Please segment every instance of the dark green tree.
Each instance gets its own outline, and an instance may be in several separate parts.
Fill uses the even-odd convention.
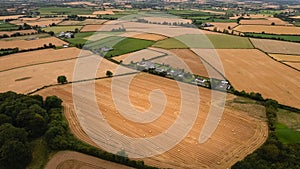
[[[62,100],[56,96],[47,96],[45,102],[45,107],[48,111],[49,110],[53,108],[61,108],[62,104],[61,106]]]
[[[112,72],[108,70],[107,72],[106,70],[106,76],[108,77],[112,77],[113,75],[113,73]]]
[[[15,169],[23,169],[31,162],[32,158],[32,153],[28,143],[23,143],[17,140],[9,140],[2,145],[0,151],[0,168]]]
[[[62,75],[60,76],[58,76],[57,79],[57,83],[64,84],[68,82],[66,76]]]

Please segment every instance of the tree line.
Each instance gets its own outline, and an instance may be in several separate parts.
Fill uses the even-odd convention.
[[[28,95],[18,94],[10,91],[5,93],[0,93],[0,169],[24,169],[31,162],[33,157],[32,154],[33,148],[30,143],[37,138],[43,139],[47,144],[48,149],[52,152],[63,150],[72,150],[97,157],[106,160],[119,163],[136,168],[149,169],[156,168],[145,165],[143,161],[137,161],[129,159],[124,151],[121,151],[116,154],[114,154],[98,149],[79,140],[71,133],[68,124],[63,115],[62,100],[56,96],[49,96],[44,100],[42,96],[38,95]]]
[[[266,142],[261,147],[241,161],[236,163],[231,169],[250,169],[254,168],[259,169],[293,169],[300,168],[300,144],[297,143],[293,144],[285,144],[281,142],[278,138],[276,134],[276,129],[275,125],[277,122],[277,113],[280,106],[277,101],[270,99],[266,99],[263,103],[266,109],[266,114],[269,130],[269,135]],[[259,96],[255,96],[259,98]]]

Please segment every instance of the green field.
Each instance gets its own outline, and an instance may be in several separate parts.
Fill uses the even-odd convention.
[[[167,49],[185,49],[189,47],[180,41],[174,38],[167,38],[167,39],[160,41],[156,42],[153,46],[155,47]]]
[[[248,38],[238,37],[239,36],[225,35],[202,35],[198,34],[196,35],[184,35],[176,37],[176,39],[172,38],[171,38],[157,42],[154,46],[157,47],[169,49],[176,48],[195,48],[214,49],[212,48],[221,49],[252,49],[253,47],[251,43]]]
[[[89,15],[93,13],[93,10],[89,8],[79,8],[63,7],[43,7],[41,8],[40,8],[36,11],[40,12],[40,15]]]
[[[283,124],[290,128],[295,130],[300,129],[300,114],[295,112],[293,112],[286,110],[282,109],[278,109],[277,115],[277,119],[279,123]]]
[[[146,48],[150,46],[154,43],[153,41],[138,39],[131,38],[127,38],[115,36],[111,36],[94,42],[91,42],[84,46],[84,48],[101,53],[106,53],[103,55],[108,57],[113,56],[117,56],[128,53],[140,50]],[[101,52],[101,48],[112,48],[114,49],[108,52]]]
[[[16,25],[15,25],[1,21],[0,22],[0,31],[7,31],[18,30],[19,27]]]
[[[47,163],[49,159],[48,159],[51,153],[51,151],[47,146],[47,144],[45,140],[40,138],[39,139],[33,140],[31,144],[32,148],[33,146],[33,150],[32,154],[33,158],[31,162],[27,167],[27,169],[39,169],[44,168]]]
[[[197,11],[189,10],[168,10],[167,13],[174,15],[180,16],[184,18],[188,17],[199,16],[211,16],[215,14],[211,14],[206,12]]]
[[[295,22],[294,25],[300,27],[300,22]]]
[[[210,13],[208,12],[197,11],[187,10],[168,10],[168,13],[173,15],[180,16],[180,17],[185,19],[189,19],[193,20],[193,23],[196,24],[200,24],[210,22],[236,22],[236,20],[232,20],[227,17],[223,15]],[[212,10],[214,9],[209,9]],[[222,12],[224,12],[223,10]]]
[[[60,32],[75,31],[76,27],[79,31],[82,27],[83,26],[50,26],[52,27],[48,27],[41,29],[47,32],[53,31],[55,34],[59,34]]]
[[[153,41],[138,39],[130,38],[126,38],[122,40],[115,45],[113,47],[114,50],[111,51],[106,54],[106,56],[117,56],[128,53],[136,51],[147,48],[148,47],[154,44],[154,42]]]
[[[117,44],[119,42],[125,39],[126,38],[115,36],[111,36],[91,42],[86,45],[85,44],[85,48],[92,50],[96,50],[103,47],[111,48]]]
[[[72,44],[78,44],[93,43],[97,44],[101,42],[102,43],[101,39],[102,40],[106,43],[108,41],[103,39],[113,36],[121,34],[121,32],[79,32],[74,35],[74,38],[66,39],[65,40]]]
[[[272,39],[280,40],[289,41],[296,42],[300,42],[300,36],[292,35],[277,35],[267,34],[251,33],[246,33],[245,36],[257,38]]]
[[[74,36],[74,38],[66,39],[65,40],[70,43],[73,44],[85,44],[88,40],[84,38],[87,38],[93,35],[95,32],[79,32],[81,33],[76,33]]]
[[[285,125],[280,123],[277,123],[276,126],[276,134],[280,141],[283,143],[287,144],[300,143],[300,132],[298,131],[293,130],[289,128]]]

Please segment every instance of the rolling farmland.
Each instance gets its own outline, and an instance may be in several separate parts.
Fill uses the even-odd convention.
[[[0,41],[0,44],[1,48],[14,48],[18,47],[21,50],[33,49],[41,47],[44,47],[44,44],[48,45],[51,43],[56,46],[61,46],[64,44],[68,44],[68,43],[61,40],[57,38],[53,37],[48,37],[50,38],[44,38],[32,40],[18,40],[4,41]]]
[[[284,54],[299,55],[300,53],[300,44],[298,43],[287,42],[272,40],[261,39],[257,39],[251,38],[251,41],[255,47],[263,51],[268,53],[279,54]]]
[[[250,153],[262,144],[266,138],[267,132],[266,123],[247,115],[226,107],[225,111],[219,126],[209,141],[204,144],[198,144],[197,139],[199,132],[207,115],[207,112],[210,106],[208,100],[210,96],[209,90],[199,88],[201,95],[199,114],[191,131],[186,138],[172,149],[165,153],[160,155],[144,159],[145,163],[156,166],[178,168],[185,167],[194,168],[197,166],[216,168],[230,166],[238,160],[243,158],[246,154]],[[97,100],[101,111],[112,128],[131,137],[146,137],[153,136],[158,134],[170,126],[176,118],[178,114],[173,112],[178,111],[180,99],[177,86],[175,81],[170,80],[151,75],[144,74],[140,74],[135,77],[131,83],[129,91],[129,96],[134,107],[142,111],[146,110],[151,106],[147,98],[150,91],[157,88],[161,90],[166,94],[167,100],[166,108],[162,116],[154,122],[149,124],[141,124],[126,120],[118,113],[112,113],[117,111],[114,105],[111,94],[111,79],[105,79],[96,81]],[[71,84],[66,86],[54,87],[38,92],[43,95],[53,94],[57,95],[63,99],[65,104],[69,107],[66,113],[67,119],[70,120],[73,112],[72,101]],[[71,120],[70,124],[72,130],[82,141],[90,139],[84,135],[78,126],[78,122]],[[128,77],[115,77],[122,81]],[[82,87],[90,84],[86,83],[81,83]],[[93,138],[98,137],[95,131]],[[116,90],[122,90],[122,85]],[[93,125],[92,122],[86,125]],[[85,115],[89,116],[87,111]],[[151,77],[151,81],[147,80]]]
[[[63,109],[53,111],[46,105],[52,100],[38,100],[40,105],[50,116],[45,118],[45,130],[42,136],[31,142],[35,150],[40,149],[35,145],[44,146],[45,150],[41,166],[28,168],[64,169],[73,168],[130,168],[120,164],[132,166],[129,162],[133,162],[139,165],[148,165],[161,168],[209,168],[218,169],[229,168],[255,151],[253,159],[260,155],[256,150],[260,151],[275,140],[278,151],[288,151],[282,150],[281,144],[299,143],[299,117],[287,111],[300,111],[300,44],[280,41],[280,36],[286,40],[297,40],[300,28],[288,23],[294,23],[270,16],[282,17],[279,10],[262,11],[241,13],[243,9],[234,10],[227,8],[172,9],[175,2],[154,11],[144,7],[144,2],[133,5],[129,2],[123,4],[77,1],[58,5],[38,6],[15,13],[27,13],[25,18],[20,15],[0,17],[0,35],[24,34],[0,39],[0,46],[0,74],[0,92],[12,91],[25,94],[35,99],[33,95],[38,94],[44,97],[55,95],[62,99]],[[69,31],[73,33],[72,38],[50,36],[51,30],[56,34]],[[45,139],[58,133],[60,129],[66,130],[59,140]],[[73,151],[85,152],[107,160],[120,162],[121,164],[113,163],[82,154]],[[118,156],[120,152],[137,161],[126,161]],[[210,31],[202,30],[204,23],[211,23]],[[33,155],[35,163],[39,158],[34,150]],[[279,40],[265,40],[268,35]],[[173,132],[168,130],[174,126],[179,127]],[[68,81],[60,82],[61,76]],[[266,99],[273,99],[279,102],[278,111],[276,101]],[[54,113],[59,113],[60,122]],[[181,17],[170,17],[172,13]],[[207,128],[214,131],[211,136]],[[165,135],[165,139],[159,139],[161,135]],[[262,39],[248,38],[258,36]],[[53,127],[52,133],[46,133]],[[115,131],[121,137],[115,137]],[[1,18],[9,19],[6,23]],[[44,164],[49,157],[48,165]],[[140,141],[148,144],[138,144]],[[97,148],[103,150],[98,153]],[[207,137],[205,142],[200,141]],[[238,18],[242,16],[247,19]]]
[[[129,169],[132,167],[129,167],[115,163],[106,161],[95,157],[76,152],[68,151],[63,151],[56,153],[47,164],[44,169],[68,169],[76,167],[77,168],[87,168],[91,169],[102,168],[112,168],[125,169]]]
[[[245,32],[254,33],[261,33],[263,32],[269,34],[289,35],[300,35],[300,29],[299,27],[289,26],[272,26],[254,25],[240,25],[234,28],[235,32],[236,31],[247,33]]]
[[[237,90],[244,90],[248,92],[252,91],[261,93],[265,98],[270,98],[274,99],[283,104],[295,107],[300,107],[299,103],[300,101],[298,96],[300,91],[298,90],[300,83],[300,79],[299,72],[284,65],[275,61],[261,51],[254,49],[245,50],[243,49],[217,49],[217,52],[223,64],[226,76],[231,82]],[[214,51],[202,49],[193,49],[195,52],[205,59],[210,57],[210,53]]]

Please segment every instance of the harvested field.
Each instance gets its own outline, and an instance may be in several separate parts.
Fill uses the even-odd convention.
[[[157,63],[161,63],[167,64],[174,68],[184,69],[184,70],[189,72],[193,74],[195,74],[206,77],[210,77],[209,76],[206,69],[199,56],[194,53],[191,50],[187,49],[171,49],[168,51],[172,54],[168,54],[168,56],[163,57],[156,59],[153,60],[153,62]]]
[[[216,26],[217,30],[218,31],[223,31],[224,29],[229,31],[231,34],[231,29],[232,29],[238,25],[237,23],[233,22],[214,22],[209,24],[215,25],[212,27],[205,27],[205,29],[211,30],[211,31],[215,29]],[[230,28],[230,29],[227,28],[231,27]]]
[[[289,17],[295,19],[300,19],[300,16],[292,16],[294,17]]]
[[[1,48],[14,48],[18,47],[20,50],[33,49],[41,47],[43,47],[45,43],[47,46],[50,42],[51,43],[56,46],[61,46],[64,44],[68,44],[68,43],[61,40],[57,38],[53,37],[48,37],[50,38],[45,38],[33,40],[20,40],[4,41],[0,41],[0,44]]]
[[[41,29],[47,32],[53,31],[56,35],[57,34],[61,32],[65,32],[72,31],[74,32],[77,28],[79,30],[83,27],[81,26],[53,26],[44,28]]]
[[[0,92],[10,91],[8,90],[14,91],[18,93],[27,93],[43,86],[53,84],[57,84],[57,77],[61,75],[65,75],[70,82],[73,78],[73,74],[76,62],[80,61],[89,68],[100,60],[101,60],[101,64],[99,64],[99,68],[96,74],[91,76],[85,75],[83,79],[86,79],[98,77],[106,77],[106,71],[109,70],[114,73],[115,68],[116,69],[117,65],[100,57],[97,55],[91,55],[89,56],[76,59],[77,58],[64,61],[54,62],[43,64],[41,64],[25,67],[21,69],[15,69],[7,71],[0,72],[0,81],[2,82],[0,85]],[[26,80],[18,80],[25,78],[26,76]]]
[[[122,169],[128,169],[132,168],[119,164],[100,159],[95,157],[76,152],[70,151],[61,151],[57,153],[50,159],[50,160],[45,167],[45,169],[95,169],[103,169],[101,168],[110,169],[117,169],[115,168]]]
[[[165,168],[225,168],[229,167],[240,160],[263,144],[268,133],[266,123],[234,109],[226,107],[222,118],[215,132],[208,141],[202,144],[198,143],[198,138],[202,127],[206,118],[210,105],[210,91],[199,87],[200,97],[200,106],[198,115],[192,129],[184,139],[172,149],[160,155],[142,159],[147,164]],[[154,136],[161,133],[173,124],[178,115],[180,108],[180,94],[179,89],[175,81],[147,74],[139,74],[132,79],[129,91],[129,96],[131,100],[132,106],[142,111],[146,110],[151,106],[148,97],[150,92],[155,89],[159,89],[163,91],[167,100],[163,114],[156,120],[151,123],[144,124],[138,123],[125,119],[120,115],[114,105],[111,92],[111,79],[103,79],[95,82],[96,96],[99,107],[109,125],[116,130],[125,135],[135,138],[141,138]],[[39,92],[42,96],[51,95],[56,95],[63,99],[64,103],[68,108],[65,113],[70,125],[72,131],[78,137],[83,140],[90,140],[80,129],[78,121],[73,121],[74,111],[72,100],[72,89],[71,85],[65,85],[48,88]],[[122,81],[130,77],[114,77],[114,79],[120,81],[117,91],[122,91],[124,88]],[[83,109],[85,117],[94,117],[93,112]],[[88,102],[92,99],[87,97],[83,93],[82,98]],[[100,121],[95,119],[94,121],[85,124],[94,125]],[[96,139],[102,137],[94,131],[93,137]],[[85,89],[89,82],[79,84]],[[154,104],[164,104],[159,101]],[[190,110],[183,110],[184,112]]]
[[[285,62],[285,64],[290,65],[290,66],[295,68],[299,70],[300,72],[300,62]]]
[[[100,30],[105,31],[111,31],[113,27],[114,28],[116,29],[124,27],[128,32],[141,32],[148,33],[157,34],[169,37],[173,37],[182,35],[191,34],[218,34],[215,32],[201,30],[194,28],[190,28],[175,26],[166,25],[152,24],[134,22],[114,21],[109,21],[104,24],[104,27]]]
[[[115,60],[120,61],[122,60],[124,64],[128,64],[132,61],[134,62],[138,62],[142,61],[143,57],[146,60],[153,59],[157,57],[163,57],[169,55],[170,52],[169,52],[165,50],[154,48],[148,48],[146,49],[140,50],[136,52],[126,54],[115,57],[112,58]],[[169,53],[166,53],[167,52]]]
[[[100,25],[106,22],[108,20],[96,19],[87,19],[83,21],[79,21],[67,20],[60,23],[57,25],[64,26],[77,26],[92,25]]]
[[[5,34],[9,36],[16,33],[20,33],[22,35],[30,34],[34,34],[38,32],[37,31],[32,29],[28,30],[24,30],[12,31],[0,31],[0,36],[3,36]]]
[[[286,42],[273,40],[259,39],[250,38],[251,41],[255,47],[264,51],[264,52],[276,54],[287,54],[296,55],[300,55],[300,44],[298,43]]]
[[[91,14],[95,15],[114,15],[115,13],[111,10],[107,10],[105,11],[96,11]]]
[[[84,26],[80,31],[83,32],[91,32],[100,31],[103,26],[104,25],[88,25]]]
[[[278,18],[269,17],[265,19],[254,20],[256,19],[252,20],[241,20],[240,23],[242,25],[271,25],[273,23],[276,25],[281,25],[285,26],[290,25],[290,26],[293,24],[289,24],[289,23]]]
[[[264,98],[271,98],[276,100],[280,103],[294,107],[300,108],[300,97],[299,99],[300,92],[299,88],[300,84],[300,72],[299,72],[276,61],[271,58],[264,53],[255,49],[243,50],[218,49],[217,52],[223,64],[226,76],[230,81],[233,86],[239,91],[244,90],[248,92],[257,92],[261,93]],[[206,49],[195,49],[194,51],[198,54],[205,59],[210,59],[212,50]]]
[[[9,23],[17,25],[23,25],[25,23],[31,26],[36,26],[36,25],[41,27],[45,27],[53,24],[57,24],[61,22],[62,22],[63,18],[41,18],[37,20],[24,20],[20,19],[18,20],[14,20]]]
[[[163,40],[167,38],[166,36],[156,34],[142,33],[141,34],[137,33],[138,34],[135,34],[131,36],[130,35],[126,37],[130,37],[140,39],[155,41]],[[120,35],[123,36],[125,35]]]
[[[288,26],[272,26],[254,25],[240,25],[233,29],[236,31],[243,32],[256,33],[260,33],[264,32],[268,34],[281,34],[290,35],[288,34],[295,35],[300,35],[300,27]]]
[[[286,62],[300,62],[300,55],[292,55],[276,54],[269,54],[271,57],[279,61]]]
[[[79,1],[77,2],[70,2],[64,3],[62,4],[69,5],[80,5],[95,6],[99,6],[96,4],[91,2],[85,1]]]
[[[192,21],[188,19],[174,18],[157,17],[156,17],[144,17],[146,18],[142,18],[150,23],[154,23],[163,24],[163,23],[174,24],[174,23],[179,24],[183,23],[184,24],[191,24],[192,22]]]
[[[27,21],[34,21],[40,19],[40,17],[34,17],[32,18],[20,18],[20,20]]]
[[[11,15],[9,16],[0,16],[0,20],[13,19],[17,19],[25,15]]]
[[[93,53],[86,51],[82,51],[77,48],[71,47],[73,48],[65,48],[57,50],[51,49],[46,49],[28,52],[18,53],[0,57],[0,62],[1,64],[0,71],[31,65],[61,60],[76,58],[79,56],[91,55]]]
[[[244,18],[249,19],[249,18],[254,19],[264,19],[270,17],[271,17],[271,15],[259,14],[250,14],[249,16],[247,15],[243,16]],[[242,16],[233,16],[235,17],[230,17],[230,19],[236,20],[237,19]]]

